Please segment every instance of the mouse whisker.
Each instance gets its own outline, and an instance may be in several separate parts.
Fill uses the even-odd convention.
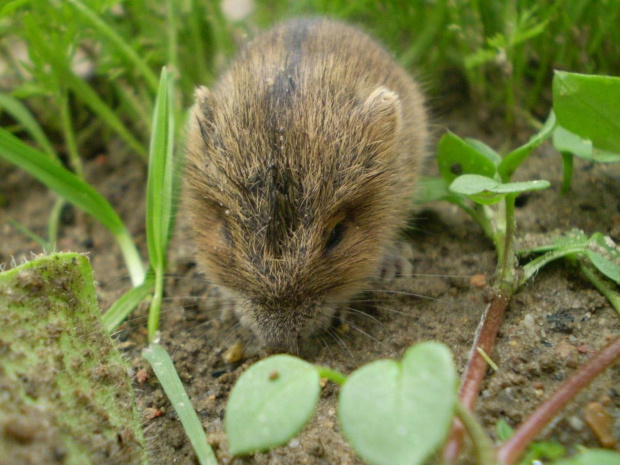
[[[397,314],[399,315],[403,315],[408,317],[412,317],[414,316],[410,313],[405,311],[398,310],[393,308],[378,306],[374,306],[379,310]]]
[[[349,347],[333,328],[328,328],[327,332],[336,342],[339,345],[348,352],[351,359],[355,361],[356,358],[354,354]]]
[[[366,312],[363,311],[352,307],[344,307],[353,314],[358,315],[360,315],[370,319],[381,326],[385,324],[379,320],[375,317]]]
[[[352,322],[341,317],[335,316],[335,318],[347,324],[353,329],[366,336],[374,341],[380,345],[385,349],[387,349],[387,347],[384,343],[365,331],[351,323]]]
[[[379,292],[388,294],[403,295],[414,297],[431,300],[444,303],[451,303],[451,302],[441,299],[420,294],[404,291],[391,290],[383,289],[376,289],[372,292]]]

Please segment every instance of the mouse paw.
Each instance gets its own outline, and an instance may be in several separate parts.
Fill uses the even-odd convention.
[[[397,277],[403,277],[410,278],[413,273],[413,267],[411,260],[413,257],[413,250],[410,244],[406,242],[398,241],[386,248],[381,265],[378,271],[378,277],[384,280],[389,281]]]

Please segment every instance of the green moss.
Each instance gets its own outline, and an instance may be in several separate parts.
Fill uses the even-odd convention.
[[[142,434],[128,374],[128,366],[114,346],[103,326],[94,291],[92,270],[86,256],[72,253],[49,255],[0,274],[0,456],[9,463],[116,464],[146,464]]]

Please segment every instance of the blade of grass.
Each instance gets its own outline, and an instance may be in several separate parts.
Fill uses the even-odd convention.
[[[56,242],[57,242],[60,219],[62,212],[64,206],[66,202],[64,198],[59,196],[56,199],[52,207],[48,220],[48,243],[55,247]]]
[[[146,81],[152,92],[156,92],[158,87],[157,78],[155,74],[147,64],[129,44],[113,29],[93,11],[87,6],[79,0],[67,0],[82,16],[95,29],[111,42],[115,47],[118,52],[128,64],[128,68],[135,67],[142,75]]]
[[[201,465],[217,465],[216,457],[208,443],[205,433],[198,417],[175,369],[172,361],[166,350],[162,347],[152,343],[148,348],[143,351],[143,356],[150,364],[172,405],[177,413],[188,436]]]
[[[69,164],[78,177],[84,178],[82,162],[80,157],[73,125],[73,119],[69,105],[69,96],[67,91],[64,87],[61,91],[60,102],[59,101],[60,110],[60,115],[62,123],[62,130],[63,132],[69,160]]]
[[[36,41],[40,52],[43,53],[46,61],[53,69],[58,79],[95,113],[133,149],[142,156],[146,156],[146,150],[143,144],[138,141],[110,107],[102,100],[88,83],[74,74],[69,65],[69,61],[64,54],[52,49],[43,36],[39,27],[30,17],[26,16],[24,22],[28,34],[32,41]]]
[[[52,248],[50,243],[40,236],[22,224],[15,220],[9,217],[8,221],[11,225],[21,233],[30,239],[35,242],[44,250],[50,252]]]
[[[145,281],[140,285],[123,294],[102,317],[102,322],[107,331],[111,333],[121,324],[142,301],[146,299],[149,294],[153,291],[154,282],[152,273],[148,273]]]
[[[144,271],[139,254],[123,222],[111,206],[95,189],[72,173],[58,164],[41,152],[29,146],[0,127],[0,156],[23,169],[68,201],[90,214],[113,233],[121,249],[131,276],[133,286],[141,284],[144,280]]]
[[[18,99],[6,93],[0,93],[0,107],[10,114],[30,135],[43,151],[56,159],[58,158],[54,148],[37,121],[26,106]]]
[[[159,326],[159,317],[163,292],[163,281],[165,272],[167,248],[171,230],[170,229],[173,219],[173,182],[175,178],[175,173],[173,157],[174,131],[174,114],[172,104],[172,82],[169,78],[166,68],[162,68],[159,87],[155,105],[149,155],[149,168],[147,184],[147,201],[146,220],[147,240],[150,263],[155,273],[155,292],[149,312],[148,331],[149,340],[152,340]]]

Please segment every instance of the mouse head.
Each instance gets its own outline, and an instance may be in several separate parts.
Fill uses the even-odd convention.
[[[320,86],[305,92],[283,92],[276,82],[270,81],[251,90],[224,86],[211,93],[204,87],[197,89],[188,129],[186,177],[186,207],[191,217],[199,261],[212,281],[229,290],[235,297],[236,313],[242,324],[251,329],[265,346],[295,351],[297,341],[329,325],[337,307],[359,291],[374,273],[384,248],[402,225],[402,196],[398,188],[398,158],[401,111],[398,95],[382,86],[360,96],[348,95]]]

